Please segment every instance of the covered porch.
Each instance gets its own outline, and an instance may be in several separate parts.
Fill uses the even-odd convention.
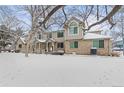
[[[51,39],[46,39],[48,40],[37,40],[35,47],[35,53],[42,54],[46,53],[50,53],[54,51],[55,51],[55,42],[56,44],[55,40]]]

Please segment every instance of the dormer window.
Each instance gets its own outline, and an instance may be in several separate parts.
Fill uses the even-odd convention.
[[[78,26],[76,22],[72,22],[69,26],[69,34],[78,34]]]
[[[40,33],[38,38],[41,39],[41,35]]]
[[[48,36],[50,38],[52,38],[52,33],[49,33]]]

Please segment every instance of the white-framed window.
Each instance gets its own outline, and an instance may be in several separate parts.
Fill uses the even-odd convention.
[[[72,22],[69,26],[69,34],[73,35],[78,34],[78,24],[76,22]]]
[[[93,42],[93,47],[96,48],[104,48],[104,40],[94,39]]]
[[[64,48],[64,43],[62,42],[58,43],[57,44],[57,48]]]
[[[78,48],[78,41],[72,41],[74,42],[70,42],[70,48]]]
[[[57,35],[58,38],[64,37],[64,33],[62,32],[58,32]]]
[[[52,33],[49,33],[48,36],[50,38],[52,38]]]
[[[40,35],[39,33],[38,38],[41,39],[41,34]]]

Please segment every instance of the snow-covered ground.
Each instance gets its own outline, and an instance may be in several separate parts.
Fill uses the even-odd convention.
[[[71,55],[66,55],[62,56],[58,55],[48,55],[34,54],[30,54],[28,58],[25,57],[24,54],[18,53],[0,53],[0,86],[124,86],[124,57],[109,57],[99,56],[95,56]]]

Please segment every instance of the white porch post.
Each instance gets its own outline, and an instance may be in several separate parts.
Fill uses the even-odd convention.
[[[52,51],[54,51],[54,42],[52,42]]]
[[[39,44],[39,54],[40,52],[40,42]]]
[[[48,52],[48,42],[46,42],[46,52]]]

